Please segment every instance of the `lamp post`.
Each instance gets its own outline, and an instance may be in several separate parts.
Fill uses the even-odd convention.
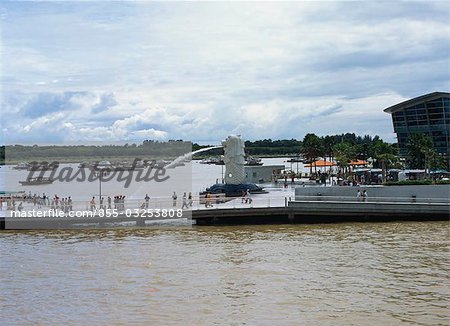
[[[224,165],[226,164],[221,164],[221,182],[223,185],[224,181]],[[221,160],[224,161],[224,157],[225,156],[221,155]]]
[[[101,210],[103,208],[102,193],[102,178],[103,176],[108,174],[109,170],[108,168],[98,168],[96,174],[99,178],[99,206]]]

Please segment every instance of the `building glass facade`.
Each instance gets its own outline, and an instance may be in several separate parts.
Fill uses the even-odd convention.
[[[401,156],[406,156],[407,152],[407,142],[410,135],[416,133],[422,133],[430,136],[433,142],[434,148],[442,155],[449,157],[450,153],[450,93],[439,92],[435,92],[406,101],[386,109],[384,111],[391,114],[394,127],[394,132],[396,133]]]

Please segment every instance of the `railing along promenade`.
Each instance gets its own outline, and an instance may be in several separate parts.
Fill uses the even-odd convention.
[[[8,210],[3,206],[1,211],[7,222],[12,222],[11,226],[16,225],[20,228],[30,222],[34,225],[45,227],[50,227],[57,221],[56,227],[67,225],[90,223],[110,223],[133,222],[141,226],[145,225],[145,221],[166,220],[184,218],[193,220],[197,225],[222,224],[298,223],[319,223],[328,222],[408,220],[444,220],[449,218],[450,208],[450,200],[446,198],[387,197],[370,197],[366,198],[345,196],[294,196],[292,192],[281,192],[275,193],[253,195],[246,197],[226,198],[222,196],[208,200],[198,195],[193,197],[192,203],[187,199],[183,208],[183,199],[177,198],[176,202],[170,197],[151,198],[148,202],[144,200],[128,199],[121,203],[104,203],[101,208],[98,203],[92,204],[88,201],[75,201],[70,205],[33,203],[33,201],[24,201],[19,211],[19,200]],[[29,216],[25,213],[33,210],[43,212],[53,211],[54,214],[46,216]]]

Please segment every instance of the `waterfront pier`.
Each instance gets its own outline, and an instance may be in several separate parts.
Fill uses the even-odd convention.
[[[327,223],[358,222],[418,221],[449,220],[450,204],[441,202],[428,203],[396,202],[356,202],[324,199],[320,201],[314,200],[293,201],[288,203],[288,207],[245,208],[217,209],[193,211],[192,219],[199,225],[234,224],[257,224],[302,223],[306,224]]]
[[[212,225],[276,224],[288,224],[292,223],[305,224],[355,222],[423,221],[448,220],[450,215],[450,202],[444,198],[399,198],[373,197],[365,201],[353,197],[323,196],[304,196],[291,200],[285,199],[284,204],[281,197],[271,202],[255,200],[252,204],[244,204],[239,197],[223,204],[216,204],[212,207],[205,208],[204,206],[198,205],[189,210],[183,211],[183,219],[189,224],[201,226]],[[88,227],[92,225],[107,226],[134,225],[142,228],[155,222],[164,222],[182,220],[179,218],[157,217],[153,214],[130,214],[122,213],[115,216],[96,215],[79,217],[7,217],[2,220],[2,228],[13,229],[34,229]]]

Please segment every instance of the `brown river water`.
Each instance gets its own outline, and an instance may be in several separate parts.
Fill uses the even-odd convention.
[[[450,268],[448,250],[449,222],[405,223],[360,223],[325,225],[282,225],[205,227],[153,229],[124,228],[120,229],[51,231],[0,231],[0,325],[6,325],[74,325],[119,325],[132,324],[155,325],[393,325],[401,324],[449,325],[449,277]]]

